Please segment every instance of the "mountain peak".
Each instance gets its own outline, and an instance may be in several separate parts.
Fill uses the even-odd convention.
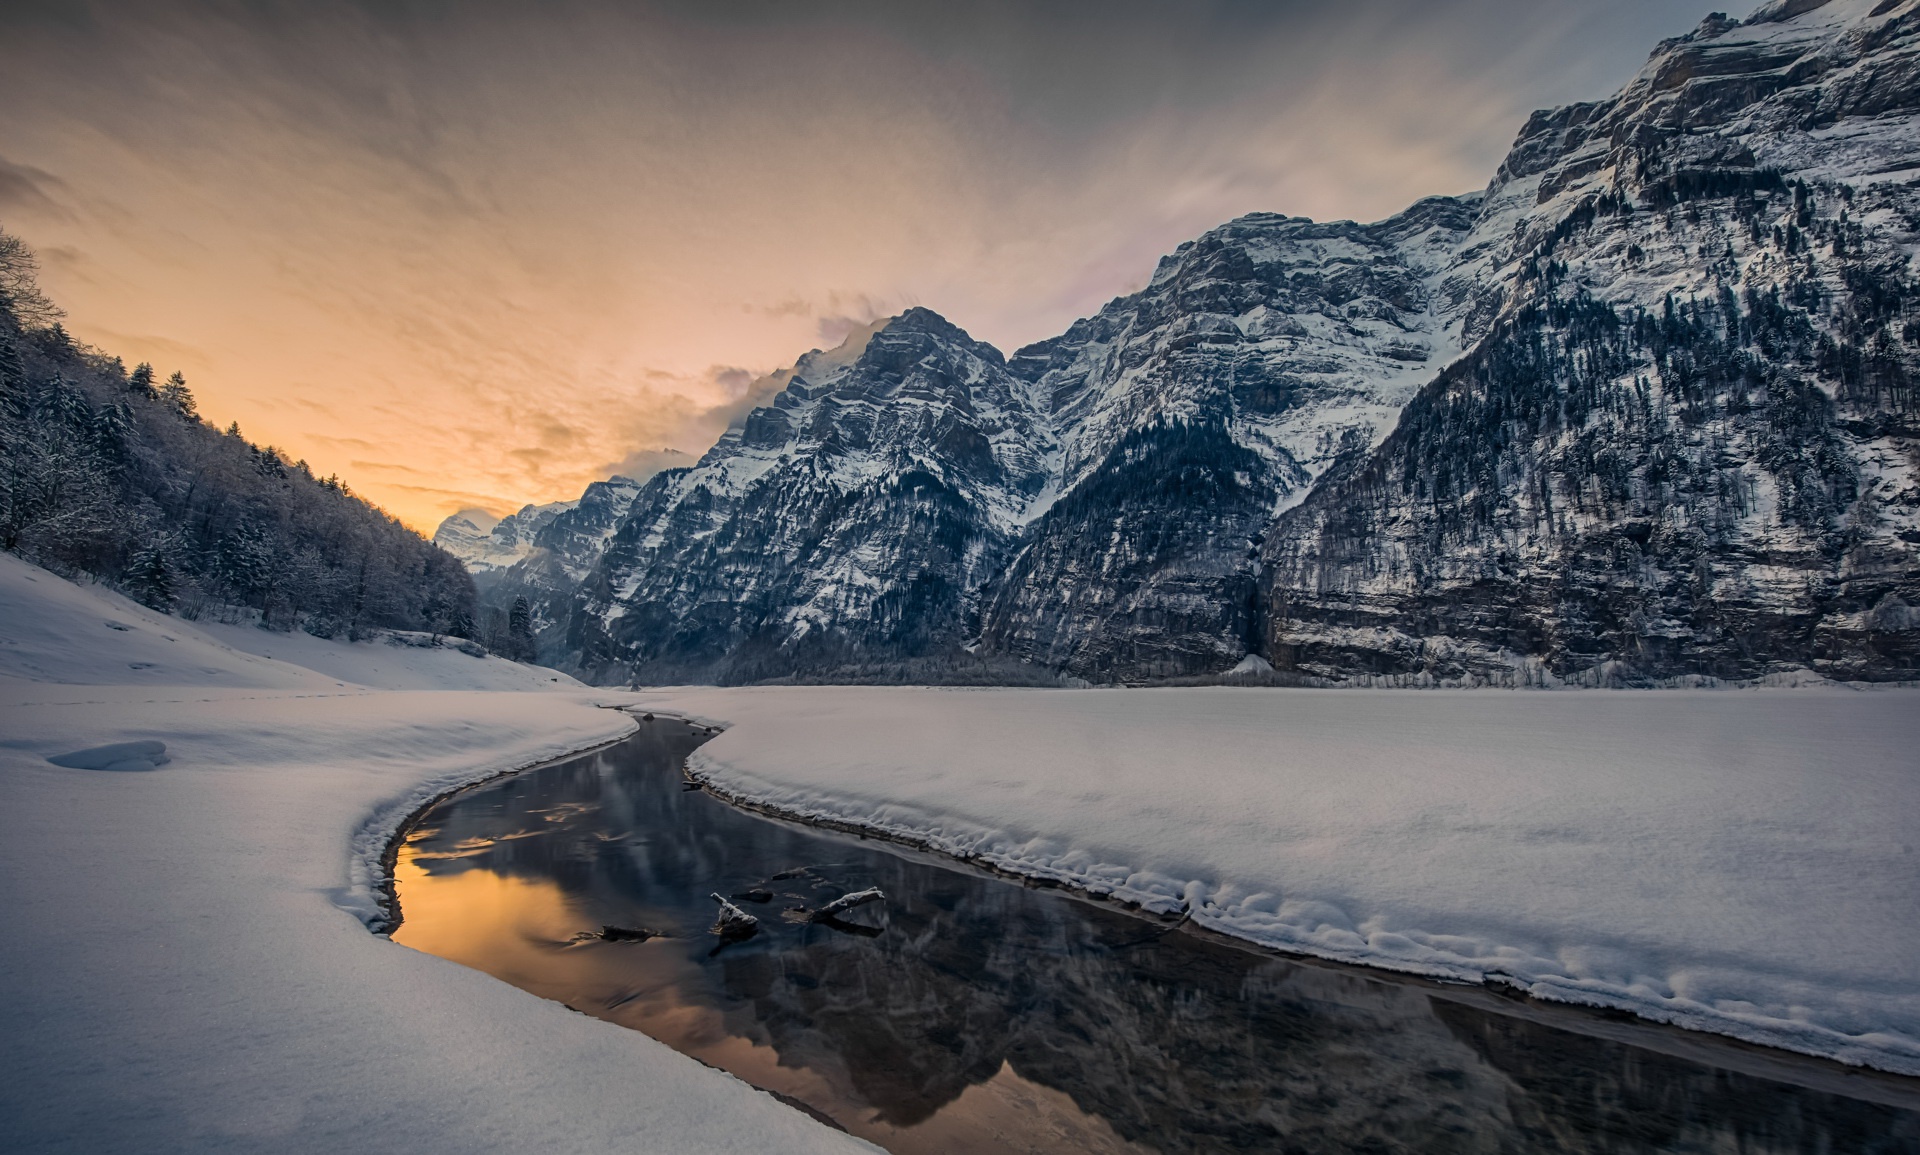
[[[933,310],[922,306],[914,306],[885,322],[875,334],[875,338],[897,340],[904,337],[925,336],[947,344],[955,345],[976,356],[997,365],[1005,364],[1005,357],[996,347],[981,341]],[[872,356],[876,350],[870,345],[867,355]]]

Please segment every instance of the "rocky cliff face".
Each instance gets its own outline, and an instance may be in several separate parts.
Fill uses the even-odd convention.
[[[1920,237],[1920,16],[1914,3],[1835,3],[1768,8],[1743,25],[1713,17],[1690,36],[1663,44],[1640,75],[1612,100],[1535,115],[1500,171],[1458,260],[1486,335],[1413,399],[1387,442],[1342,464],[1268,536],[1266,649],[1278,666],[1332,679],[1634,682],[1699,675],[1747,679],[1806,667],[1839,678],[1912,678],[1920,668],[1920,440],[1913,381],[1920,359],[1920,290],[1912,263]]]
[[[1822,673],[1848,679],[1920,678],[1920,268],[1920,0],[1786,0],[1740,23],[1718,16],[1671,42],[1613,99],[1535,114],[1483,195],[1432,199],[1371,226],[1255,214],[1216,229],[1163,260],[1148,286],[1009,360],[919,308],[786,371],[781,394],[738,424],[692,469],[660,475],[582,545],[518,562],[500,585],[534,591],[546,658],[598,679],[915,677],[1073,675],[1108,682],[1219,674],[1254,654],[1291,677],[1338,682],[1628,682]]]
[[[1031,384],[1009,373],[1001,355],[925,309],[914,309],[834,351],[802,357],[771,404],[751,411],[691,469],[657,477],[639,497],[586,583],[565,637],[565,657],[593,677],[740,679],[882,668],[954,657],[973,631],[980,589],[998,570],[1048,480],[1053,445],[1045,409]]]
[[[1458,352],[1458,307],[1439,280],[1473,217],[1473,199],[1434,198],[1380,224],[1322,223],[1267,214],[1242,217],[1165,258],[1147,289],[1114,302],[1060,337],[1019,351],[1010,366],[1045,396],[1061,444],[1052,500],[1031,528],[984,610],[982,645],[1029,662],[1100,680],[1212,673],[1230,667],[1259,645],[1261,601],[1255,561],[1258,544],[1277,511],[1296,504],[1332,460],[1376,444],[1416,389]]]

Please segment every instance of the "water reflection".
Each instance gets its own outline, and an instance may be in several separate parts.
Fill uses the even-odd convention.
[[[1290,962],[1191,937],[1088,903],[756,818],[679,787],[678,763],[703,736],[664,719],[619,748],[463,793],[429,812],[401,850],[397,874],[404,919],[396,940],[485,970],[534,993],[643,1031],[898,1152],[1707,1152],[1907,1152],[1920,1150],[1920,1116],[1902,1089],[1881,1103],[1767,1079],[1528,1022],[1357,971]],[[716,890],[761,918],[758,936],[730,944],[710,935]],[[849,912],[840,926],[806,922],[803,911],[868,885],[884,888],[890,900]],[[595,933],[608,926],[665,932],[646,941],[607,941]]]

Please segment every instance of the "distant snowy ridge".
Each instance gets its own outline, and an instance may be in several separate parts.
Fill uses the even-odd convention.
[[[576,507],[579,501],[564,501],[540,505],[528,504],[515,513],[498,519],[479,509],[464,510],[443,520],[433,535],[433,542],[462,561],[472,573],[478,575],[504,569],[524,559],[532,552],[538,532],[560,514]]]

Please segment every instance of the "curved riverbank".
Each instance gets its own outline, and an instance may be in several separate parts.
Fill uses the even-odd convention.
[[[868,841],[878,841],[1022,885],[1054,890],[1089,902],[1113,906],[1171,930],[1213,938],[1238,949],[1319,965],[1354,968],[1384,980],[1417,984],[1441,997],[1493,1013],[1522,1016],[1552,1027],[1696,1061],[1704,1061],[1761,1078],[1788,1082],[1912,1110],[1920,1110],[1920,1077],[1743,1038],[1627,1011],[1626,1019],[1612,1006],[1538,996],[1505,978],[1483,978],[1480,982],[1282,948],[1196,920],[1190,908],[1158,911],[1136,899],[1116,898],[1111,890],[1094,890],[1069,878],[1033,874],[999,864],[989,856],[956,853],[912,832],[792,811],[736,793],[689,768],[688,781],[732,807],[769,819]]]
[[[425,815],[402,851],[403,942],[483,969],[538,995],[637,1030],[803,1104],[898,1152],[972,1150],[962,1139],[1003,1133],[995,1151],[1065,1129],[1096,1151],[1212,1151],[1292,1141],[1321,1149],[1430,1149],[1470,1132],[1491,1149],[1545,1129],[1590,1137],[1593,1150],[1662,1151],[1665,1128],[1701,1147],[1749,1133],[1826,1149],[1880,1150],[1920,1127],[1920,1085],[1704,1036],[1363,968],[1290,957],[1067,893],[1024,887],[930,853],[752,813],[684,785],[684,757],[705,735],[664,718],[619,748],[465,791]],[[759,933],[741,942],[715,938],[709,890],[730,896],[760,917]],[[805,917],[837,896],[873,886],[888,896],[844,925]],[[1597,1116],[1585,1107],[1601,1087],[1621,1090]]]
[[[544,754],[520,765],[501,767],[480,766],[416,784],[412,789],[377,806],[354,834],[349,869],[351,896],[358,900],[363,894],[371,900],[372,914],[362,919],[374,934],[389,936],[404,921],[394,881],[394,868],[401,845],[422,816],[437,805],[458,794],[496,780],[530,772],[615,746],[633,736],[631,726],[626,732],[555,753]]]
[[[1920,1074],[1920,931],[1908,917],[1920,784],[1906,753],[1920,744],[1920,697],[1907,692],[1674,692],[1610,695],[1503,695],[1471,692],[786,690],[667,691],[647,696],[654,708],[737,723],[693,756],[690,772],[731,799],[802,821],[825,823],[1173,916],[1280,951],[1513,990],[1541,1000],[1591,1006],[1894,1074]]]

